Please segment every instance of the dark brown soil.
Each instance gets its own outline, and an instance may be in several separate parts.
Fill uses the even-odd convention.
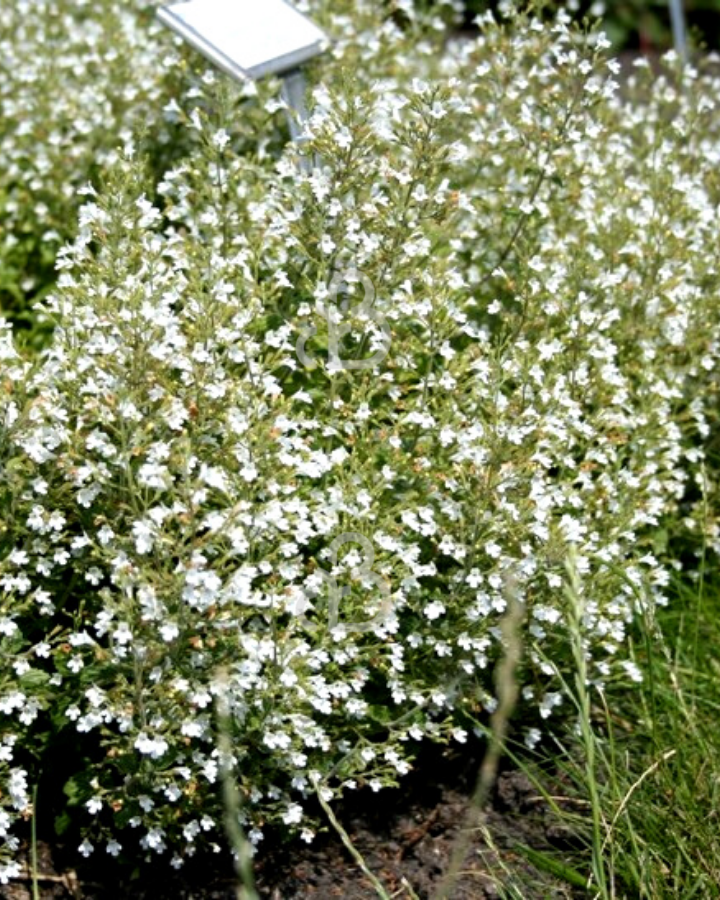
[[[511,769],[500,774],[491,800],[483,811],[468,819],[480,752],[471,750],[463,754],[430,752],[403,783],[403,789],[353,794],[336,813],[358,851],[391,898],[411,898],[408,884],[420,900],[435,898],[459,838],[465,833],[469,838],[461,875],[448,895],[453,900],[477,900],[508,896],[531,900],[585,896],[530,864],[521,846],[550,853],[572,848],[576,841],[560,824],[527,776]],[[41,900],[81,900],[236,900],[235,880],[225,854],[196,859],[178,873],[157,862],[152,868],[141,864],[133,873],[100,859],[72,870],[62,864],[63,850],[40,842],[38,852],[39,887]],[[258,893],[263,900],[332,900],[372,900],[378,895],[334,833],[320,835],[311,846],[298,842],[268,847],[258,854],[255,867]],[[32,881],[27,877],[0,889],[3,900],[32,900]],[[546,787],[561,796],[562,787],[549,781]]]

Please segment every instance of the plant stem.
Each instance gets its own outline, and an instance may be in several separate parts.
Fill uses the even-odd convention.
[[[584,607],[583,589],[574,554],[571,550],[566,563],[568,581],[566,585],[566,594],[570,602],[570,631],[572,650],[575,666],[576,701],[579,713],[579,722],[583,746],[585,753],[585,779],[591,805],[592,819],[592,867],[599,894],[604,900],[613,896],[613,892],[609,891],[606,876],[604,853],[605,842],[603,836],[604,824],[602,805],[596,770],[597,760],[597,750],[596,737],[592,726],[590,693],[588,689],[588,674],[587,659],[583,638]]]
[[[349,836],[335,815],[327,800],[323,797],[321,788],[316,784],[316,793],[319,801],[331,824],[336,831],[344,845],[366,877],[373,886],[378,896],[382,900],[392,900],[379,880],[370,870],[359,851],[353,844]]]
[[[40,900],[38,880],[37,853],[37,833],[36,829],[37,815],[37,800],[38,786],[36,782],[33,788],[32,799],[31,838],[31,857],[32,879],[32,890],[33,900]]]
[[[220,765],[223,803],[225,811],[224,821],[227,835],[233,850],[234,864],[240,883],[237,890],[237,900],[260,900],[255,887],[252,860],[252,848],[245,834],[240,821],[242,803],[230,762],[233,757],[230,724],[230,710],[225,692],[221,691],[217,699],[216,707],[218,724],[218,746],[220,757]],[[221,672],[218,677],[218,683],[227,685],[227,673]]]
[[[484,805],[497,776],[498,769],[505,747],[508,723],[517,703],[519,690],[516,674],[522,654],[522,643],[520,630],[524,616],[524,607],[518,596],[517,583],[512,575],[507,575],[505,581],[505,594],[507,610],[501,624],[504,652],[496,670],[496,686],[498,697],[498,704],[492,715],[488,747],[481,766],[476,787],[472,799],[464,831],[456,841],[448,869],[436,895],[436,900],[451,900],[453,889],[462,869],[467,852],[472,830],[477,825],[477,815],[481,816]]]

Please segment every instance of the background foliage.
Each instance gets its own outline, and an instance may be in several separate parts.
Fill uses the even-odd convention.
[[[558,4],[579,18],[588,14],[602,17],[602,26],[606,31],[616,50],[664,51],[672,46],[672,31],[667,0],[611,0],[599,3],[588,0],[575,0],[575,2]],[[704,43],[711,49],[717,49],[720,32],[720,0],[685,0],[684,4],[687,25],[698,42]],[[464,7],[465,21],[469,23],[475,15],[498,6],[485,0],[465,0]]]

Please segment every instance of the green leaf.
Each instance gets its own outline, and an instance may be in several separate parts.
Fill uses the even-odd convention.
[[[36,689],[45,685],[49,682],[50,676],[47,672],[37,669],[30,669],[21,676],[19,680],[21,687],[25,689]]]
[[[539,870],[546,872],[571,885],[582,888],[588,888],[588,878],[573,868],[544,852],[539,851],[522,844],[515,844],[517,850],[533,865]]]
[[[126,807],[119,810],[115,813],[114,820],[118,828],[121,829],[127,826],[135,811],[130,807]]]
[[[90,777],[89,773],[77,773],[68,779],[63,787],[63,792],[68,799],[68,806],[72,807],[78,805],[86,800],[91,795],[90,784]]]
[[[72,816],[66,811],[64,811],[54,818],[54,829],[57,836],[62,836],[68,829],[72,823]]]
[[[384,724],[390,722],[392,718],[391,710],[385,705],[374,705],[369,708],[369,713],[371,718],[375,721]]]
[[[665,529],[659,529],[653,533],[653,548],[655,554],[661,556],[666,552],[669,542],[669,532]]]

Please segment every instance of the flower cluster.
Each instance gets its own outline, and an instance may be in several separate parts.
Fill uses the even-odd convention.
[[[183,85],[179,56],[171,44],[159,41],[160,25],[153,21],[153,4],[142,0],[123,3],[112,0],[23,0],[3,5],[0,11],[0,55],[4,61],[0,86],[0,153],[4,162],[0,174],[0,208],[3,220],[0,244],[0,309],[27,328],[36,321],[30,307],[33,299],[41,297],[52,281],[56,252],[75,232],[78,207],[83,199],[78,190],[115,157],[119,144],[142,136],[142,130],[153,133],[154,155],[159,161],[169,153],[171,118],[165,107]]]
[[[663,602],[674,553],[656,539],[658,526],[677,514],[718,536],[691,504],[717,395],[719,198],[718,77],[672,66],[649,92],[646,73],[632,77],[622,100],[600,37],[577,32],[562,15],[549,23],[519,15],[501,24],[485,16],[478,37],[444,46],[440,23],[401,3],[383,23],[359,0],[348,15],[312,6],[338,40],[314,90],[303,143],[279,151],[256,126],[278,106],[206,77],[178,111],[192,149],[161,173],[128,149],[85,196],[74,238],[58,255],[59,282],[46,307],[56,323],[52,344],[32,366],[19,357],[7,330],[0,333],[0,499],[4,499],[0,535],[0,712],[5,722],[2,832],[27,808],[30,777],[15,756],[50,708],[57,728],[87,742],[88,770],[74,778],[72,793],[84,818],[81,851],[169,853],[177,865],[204,840],[217,840],[222,814],[217,781],[234,778],[243,801],[240,815],[253,843],[274,823],[313,834],[312,800],[365,784],[376,790],[407,772],[418,740],[462,740],[493,705],[492,665],[502,652],[501,622],[510,602],[524,611],[524,685],[529,741],[565,700],[562,675],[568,661],[565,565],[569,554],[587,587],[583,605],[589,673],[595,682],[628,677],[624,641],[637,609]],[[255,119],[237,118],[238,105],[256,103]]]

